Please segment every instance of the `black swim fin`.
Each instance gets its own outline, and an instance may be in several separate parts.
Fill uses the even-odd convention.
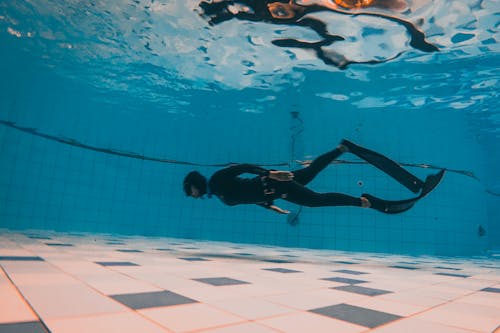
[[[376,167],[396,180],[414,193],[418,193],[424,187],[424,182],[403,168],[396,162],[378,153],[362,147],[344,139],[340,143],[347,147],[350,152]]]
[[[443,169],[437,173],[436,174],[427,176],[426,180],[422,189],[422,191],[420,195],[419,194],[419,199],[424,197],[434,189],[441,181],[445,173],[445,169]]]
[[[371,208],[387,214],[394,214],[401,213],[408,210],[413,207],[413,206],[419,198],[415,198],[404,200],[394,201],[377,198],[369,194],[364,194],[361,196],[368,199],[371,204]]]
[[[361,196],[368,199],[371,204],[371,208],[387,214],[395,214],[404,212],[408,210],[413,207],[416,202],[430,193],[441,181],[444,175],[445,170],[443,169],[436,174],[427,176],[425,183],[423,184],[422,191],[418,197],[408,199],[404,200],[394,201],[381,199],[373,196],[369,194],[364,194]]]

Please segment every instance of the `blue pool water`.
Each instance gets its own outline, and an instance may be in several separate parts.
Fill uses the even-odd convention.
[[[164,0],[64,1],[32,0],[0,2],[0,228],[103,232],[203,239],[329,249],[417,254],[470,255],[489,253],[500,248],[499,111],[499,1],[409,1],[404,9],[369,8],[360,10],[370,15],[354,15],[349,10],[309,12],[299,23],[235,19],[209,25],[210,18],[194,0]],[[181,178],[194,168],[209,176],[221,163],[246,162],[290,169],[336,146],[344,137],[403,162],[420,178],[437,171],[427,166],[450,169],[439,187],[405,214],[393,215],[347,207],[301,209],[297,226],[287,225],[287,218],[253,205],[226,207],[218,199],[196,200],[184,197]],[[331,165],[310,186],[320,192],[340,192],[358,196],[366,192],[388,199],[410,198],[413,194],[372,167],[347,154],[341,157],[346,163]],[[426,42],[440,50],[431,52],[413,42],[410,26],[423,33]],[[297,1],[301,6],[331,5],[331,1]],[[300,208],[286,202],[278,205],[297,213]],[[317,22],[324,24],[326,34],[318,33]],[[244,10],[235,3],[230,11]],[[350,62],[345,69],[337,59]],[[341,39],[331,42],[333,34]]]

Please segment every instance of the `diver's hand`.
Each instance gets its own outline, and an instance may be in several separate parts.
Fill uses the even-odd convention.
[[[271,179],[279,181],[292,181],[294,176],[292,172],[287,171],[283,171],[271,170],[268,177]]]
[[[289,214],[290,212],[290,211],[282,209],[279,207],[274,205],[270,205],[272,206],[269,206],[269,210],[270,209],[278,213],[283,214]]]

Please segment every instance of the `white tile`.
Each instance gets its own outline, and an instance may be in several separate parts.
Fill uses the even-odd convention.
[[[330,333],[334,332],[343,333],[355,333],[367,331],[366,327],[361,326],[315,314],[306,312],[297,312],[292,314],[257,321],[256,322],[287,333],[302,333],[306,332],[323,333]]]
[[[414,318],[407,318],[407,319],[396,321],[372,330],[371,329],[370,333],[424,333],[422,332],[429,333],[478,333],[475,331],[469,330],[457,327],[448,326],[437,323],[426,321],[421,320]]]
[[[65,285],[70,285],[79,284],[78,280],[69,275],[65,274],[61,272],[54,271],[54,273],[48,273],[40,274],[35,272],[33,273],[20,273],[22,274],[15,273],[11,274],[11,278],[17,286],[29,286],[56,285],[60,286]]]
[[[204,330],[201,332],[206,333],[278,333],[276,332],[282,333],[282,331],[275,330],[271,328],[265,327],[265,326],[253,323],[245,323],[243,324],[233,325],[226,327],[214,329]]]
[[[495,271],[487,272],[483,272],[473,275],[472,278],[480,280],[486,280],[492,282],[500,282],[500,274],[497,273],[496,270]]]
[[[413,282],[410,280],[402,278],[401,279],[396,279],[393,277],[388,278],[384,277],[369,276],[363,275],[351,277],[355,279],[367,280],[371,282],[363,283],[361,286],[369,288],[379,289],[386,290],[394,292],[402,291],[414,289],[426,285],[421,282]]]
[[[148,318],[176,332],[185,332],[203,329],[214,328],[231,324],[241,323],[246,321],[245,319],[226,312],[221,310],[218,310],[205,304],[197,303],[199,304],[191,304],[175,306],[151,308],[137,311],[139,312]]]
[[[445,283],[443,284],[438,284],[425,287],[426,294],[432,294],[436,295],[440,298],[449,300],[465,296],[471,293],[471,291],[466,289],[460,288],[456,288]]]
[[[9,275],[20,274],[34,274],[34,273],[42,275],[45,274],[57,274],[62,272],[48,263],[43,261],[3,261],[2,265]]]
[[[185,286],[179,286],[171,291],[177,292],[185,296],[201,301],[209,303],[210,302],[240,298],[245,297],[255,297],[271,295],[276,293],[273,287],[265,284],[246,284],[238,285],[218,286],[214,286],[195,281],[198,285],[193,286],[190,282],[185,284]],[[186,287],[191,286],[193,287]]]
[[[50,263],[62,271],[75,276],[83,275],[98,274],[105,274],[108,270],[104,267],[93,262],[85,260],[81,260],[83,259],[78,257],[72,257],[74,258],[69,258],[50,260]],[[100,261],[105,261],[104,259]]]
[[[366,298],[367,296],[351,293],[329,289],[317,289],[319,290],[305,291],[274,296],[262,297],[266,300],[277,304],[295,309],[306,310],[328,306]]]
[[[479,308],[472,304],[468,305],[451,303],[426,311],[415,316],[414,318],[426,321],[439,323],[450,326],[458,327],[485,333],[491,333],[500,323],[500,311],[492,312],[491,309],[487,312],[485,311],[485,307]]]
[[[8,283],[0,283],[0,323],[18,322],[27,321],[33,321],[38,320],[36,316],[22,297],[12,284]],[[3,275],[3,273],[0,269],[0,275]]]
[[[487,280],[477,280],[470,278],[465,279],[463,278],[455,278],[451,277],[453,280],[447,283],[447,285],[452,287],[466,289],[466,290],[475,291],[488,287],[492,286],[492,282]]]
[[[129,312],[121,313],[87,317],[60,319],[50,319],[45,321],[52,333],[108,333],[112,332],[129,333],[167,333],[172,332],[163,327],[148,320],[135,313]]]
[[[403,291],[379,296],[380,298],[385,300],[398,302],[427,307],[431,307],[439,305],[445,303],[446,301],[445,299],[441,298],[439,294],[429,294],[425,292],[425,289],[416,289],[418,290]]]
[[[164,290],[149,284],[117,273],[109,272],[108,274],[92,275],[84,275],[79,277],[81,281],[89,285],[105,295],[136,293],[158,291]]]
[[[91,315],[124,311],[126,308],[122,305],[107,297],[81,284],[69,284],[65,285],[28,285],[20,287],[22,293],[35,310],[43,319]]]
[[[2,240],[0,240],[0,256],[34,256],[32,252],[28,251],[27,250],[20,247],[17,247],[18,245],[14,243],[10,242],[5,242],[4,244]],[[11,245],[12,247],[8,246]]]
[[[484,292],[477,292],[470,295],[464,297],[457,301],[472,304],[481,305],[497,308],[500,314],[500,294],[498,293]]]
[[[235,299],[220,301],[216,301],[211,304],[217,307],[226,311],[237,315],[244,318],[253,320],[254,319],[269,317],[289,313],[293,311],[289,308],[277,305],[267,301],[259,299],[253,298],[239,298]]]
[[[379,311],[393,314],[405,317],[418,313],[426,309],[426,307],[422,306],[392,301],[382,299],[379,297],[369,297],[359,300],[346,302],[347,304]]]

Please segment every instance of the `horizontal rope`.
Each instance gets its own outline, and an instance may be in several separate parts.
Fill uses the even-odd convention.
[[[67,138],[43,133],[34,128],[24,127],[20,126],[13,122],[0,119],[0,124],[13,129],[26,133],[68,145],[92,151],[118,156],[126,157],[140,160],[164,163],[204,167],[225,167],[237,164],[232,162],[210,164],[208,163],[198,163],[158,157],[147,156],[138,153],[109,148],[105,148],[86,144],[72,138]],[[423,163],[412,164],[414,163],[402,163],[398,162],[399,165],[409,167],[429,169],[445,169],[446,171],[466,176],[479,181],[479,179],[470,171],[445,168]],[[272,167],[288,167],[291,163],[285,162],[278,163],[258,164],[259,166]],[[336,160],[331,164],[370,164],[366,162],[358,161]],[[311,160],[297,160],[293,162],[303,165],[311,164]],[[500,195],[490,191],[486,191],[493,195]]]

